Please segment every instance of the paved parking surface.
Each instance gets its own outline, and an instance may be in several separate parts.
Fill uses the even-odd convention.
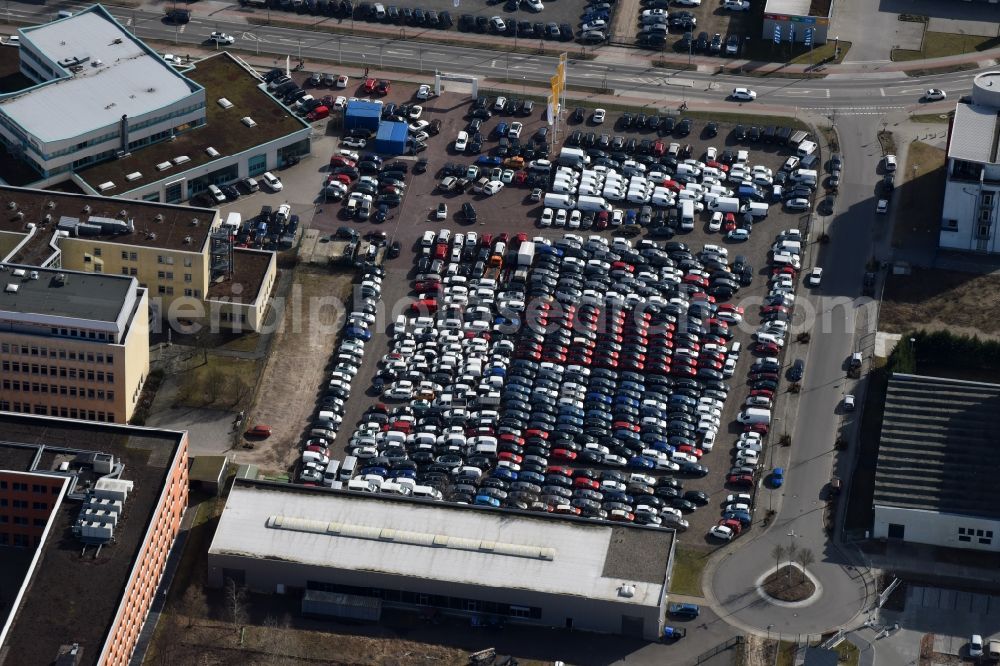
[[[402,243],[402,256],[387,262],[382,297],[384,308],[354,383],[355,391],[345,410],[344,426],[336,440],[337,456],[342,456],[353,427],[368,407],[378,399],[370,387],[380,358],[389,349],[387,336],[380,333],[413,298],[410,291],[417,240],[425,230],[445,227],[455,232],[464,231],[519,233],[550,238],[560,237],[564,231],[536,228],[542,205],[527,202],[528,188],[510,186],[491,198],[469,193],[444,196],[435,191],[438,171],[447,162],[470,164],[475,156],[455,153],[453,143],[456,133],[467,126],[468,97],[447,93],[424,104],[424,118],[442,120],[441,134],[428,140],[429,147],[421,156],[430,160],[426,175],[410,174],[404,202],[383,226],[340,219],[337,204],[321,205],[310,225],[329,234],[339,226],[347,224],[363,234],[379,228]],[[732,490],[724,490],[723,478],[729,467],[729,448],[739,430],[733,422],[746,391],[743,379],[752,357],[744,353],[730,383],[732,391],[722,416],[723,427],[716,450],[705,458],[711,472],[706,478],[685,480],[684,489],[704,490],[712,499],[711,504],[688,516],[692,527],[684,539],[705,540],[706,529],[717,521],[722,500]],[[766,253],[778,230],[799,226],[800,215],[783,213],[779,206],[772,206],[768,219],[756,225],[749,243],[729,244],[730,253],[748,255],[757,275],[752,286],[741,290],[739,299],[759,297],[766,291]],[[722,125],[715,140],[701,136],[705,122],[698,121],[691,136],[680,138],[663,137],[664,141],[690,142],[693,156],[701,156],[708,145],[716,145],[720,150],[738,148],[731,134],[732,126]],[[788,152],[771,143],[751,146],[750,162],[778,170]],[[694,232],[676,236],[697,250],[705,243],[725,244],[719,234],[709,233],[704,219]],[[568,130],[600,131],[641,139],[656,133],[616,130],[616,114],[611,114],[602,127],[569,125]],[[747,307],[747,322],[735,336],[746,347],[757,319],[756,307]],[[467,226],[458,212],[465,201],[473,203],[478,213],[478,223]],[[442,200],[449,205],[449,218],[446,222],[431,221],[431,213]],[[538,112],[521,120],[526,124],[522,137],[530,135],[543,122]],[[389,99],[396,102],[408,100],[414,88],[395,85]],[[487,120],[481,131],[488,137],[499,122],[510,122],[512,118],[501,116]],[[495,137],[485,143],[484,152],[496,145]],[[326,155],[317,155],[317,165],[322,163]],[[763,510],[758,508],[755,520],[762,518]],[[631,204],[623,204],[624,208],[638,208]]]

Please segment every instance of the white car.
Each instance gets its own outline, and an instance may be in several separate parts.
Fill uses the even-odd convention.
[[[550,227],[553,223],[554,213],[552,208],[545,208],[543,211],[539,220],[539,227]]]
[[[696,6],[701,6],[701,0],[674,0],[674,4],[682,6],[687,6],[691,7]]]
[[[367,143],[365,139],[357,137],[348,137],[340,141],[342,143],[340,145],[349,147],[350,148],[355,148],[362,149],[366,147]]]
[[[879,214],[886,214],[888,209],[889,203],[887,199],[881,199],[877,202],[876,213]]]
[[[810,272],[807,277],[807,283],[809,286],[816,287],[820,285],[822,277],[823,271],[822,267],[814,267]]]
[[[540,12],[544,10],[544,4],[539,0],[522,0],[523,5],[532,11],[536,12]]]
[[[426,84],[421,84],[418,88],[415,97],[420,100],[425,100],[429,99],[432,95],[432,90],[430,86]]]
[[[599,31],[607,29],[607,21],[600,19],[596,19],[585,23],[580,27],[583,32],[594,31]]]
[[[748,88],[738,87],[733,89],[731,95],[731,99],[738,101],[751,101],[755,100],[757,95],[756,92]]]
[[[935,89],[931,88],[933,89],[929,89],[925,92],[924,99],[927,101],[938,101],[946,99],[946,92],[940,89]]]
[[[722,525],[716,525],[709,530],[709,536],[725,541],[730,541],[734,536],[734,532],[730,527]]]
[[[419,105],[412,105],[409,110],[408,115],[408,119],[413,121],[417,121],[421,116],[423,111],[423,107]]]
[[[494,32],[498,33],[502,33],[506,31],[506,24],[504,20],[499,16],[494,16],[489,19],[490,26]]]
[[[483,190],[483,194],[490,196],[494,195],[498,193],[504,188],[504,184],[500,181],[490,181],[484,185]]]
[[[791,211],[807,211],[811,206],[809,200],[805,198],[795,198],[785,201],[785,207]]]
[[[848,394],[844,396],[843,402],[844,410],[847,411],[854,411],[856,405],[855,400],[855,396],[852,394]]]
[[[726,239],[730,241],[738,242],[743,241],[747,241],[750,236],[750,232],[746,229],[738,228],[731,231],[726,234]]]
[[[519,138],[523,129],[523,123],[516,121],[512,122],[508,130],[508,138]]]
[[[724,218],[723,213],[719,211],[713,213],[708,227],[710,232],[719,232]]]
[[[217,44],[231,45],[235,43],[235,39],[233,36],[223,32],[213,31],[208,39]]]
[[[666,9],[660,8],[653,9],[649,9],[645,10],[641,13],[641,17],[643,18],[655,16],[660,16],[667,17],[668,13]]]
[[[554,222],[554,226],[559,227],[564,227],[566,224],[568,215],[566,209],[559,209],[556,213]]]
[[[280,180],[270,172],[265,172],[261,177],[265,184],[274,192],[278,192],[282,190],[283,186]]]
[[[425,120],[417,120],[417,121],[409,125],[409,131],[414,134],[421,132],[430,125],[429,121]]]
[[[733,11],[748,11],[750,8],[750,4],[749,0],[724,0],[721,9]]]
[[[346,107],[348,99],[344,96],[336,96],[334,103],[334,109],[342,110]]]
[[[897,168],[897,157],[893,154],[889,154],[884,156],[883,160],[884,166],[884,170],[887,172],[895,172]]]
[[[457,152],[464,152],[467,148],[469,137],[467,131],[459,131],[455,141],[454,147]]]
[[[739,503],[743,503],[748,504],[752,502],[752,496],[747,493],[738,493],[734,494],[731,494],[726,497],[726,504]]]
[[[591,118],[593,123],[600,124],[604,122],[606,117],[606,110],[602,108],[598,108],[594,110]]]

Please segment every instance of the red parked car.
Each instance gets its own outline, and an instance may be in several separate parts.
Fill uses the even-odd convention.
[[[369,93],[374,92],[378,83],[375,78],[366,78],[363,84],[363,88],[364,92]]]

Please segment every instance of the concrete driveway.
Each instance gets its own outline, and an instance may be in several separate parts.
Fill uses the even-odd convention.
[[[841,0],[834,3],[834,14],[829,33],[830,38],[838,37],[842,40],[852,42],[852,46],[845,59],[847,63],[872,62],[889,62],[892,48],[920,49],[924,27],[923,23],[898,21],[898,15],[901,11],[914,12],[908,0],[904,10],[893,0],[884,0],[876,6],[868,0]]]

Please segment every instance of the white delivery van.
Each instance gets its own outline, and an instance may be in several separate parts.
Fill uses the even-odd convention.
[[[720,197],[708,203],[708,209],[713,212],[734,213],[738,213],[740,210],[740,202],[738,198],[732,197]]]
[[[695,212],[694,205],[694,201],[690,200],[685,200],[680,202],[680,208],[681,212],[680,216],[681,228],[686,231],[692,231],[694,228],[694,218]]]
[[[563,209],[571,209],[575,207],[575,199],[567,193],[546,193],[543,200],[543,205],[547,207]]]
[[[352,491],[356,491],[373,493],[378,492],[379,486],[369,481],[362,479],[353,479],[348,482],[347,489]]]
[[[767,409],[750,407],[739,413],[737,419],[740,423],[753,425],[760,424],[770,424],[771,418],[771,412]]]
[[[700,169],[692,165],[682,163],[677,165],[676,175],[681,176],[687,176],[696,177],[700,175]]]
[[[572,183],[568,181],[557,180],[552,184],[551,189],[552,193],[563,195],[569,195],[574,193],[577,191],[577,187]]]
[[[767,217],[769,211],[769,207],[766,203],[760,202],[750,202],[746,208],[746,212],[748,212],[754,217],[760,218]]]
[[[443,498],[442,493],[435,488],[425,485],[415,485],[412,490],[411,496],[415,498],[431,499],[436,500],[442,500]]]
[[[800,255],[801,253],[801,241],[783,240],[773,245],[771,250],[775,253],[786,253]]]
[[[797,270],[801,267],[799,256],[785,252],[773,253],[772,262],[773,264],[781,266],[791,266]]]
[[[581,211],[599,212],[601,211],[610,212],[612,208],[611,204],[601,197],[585,196],[580,196],[577,200],[577,209]]]
[[[339,474],[339,479],[343,481],[348,480],[352,478],[357,468],[358,460],[357,456],[346,456],[340,467]]]

